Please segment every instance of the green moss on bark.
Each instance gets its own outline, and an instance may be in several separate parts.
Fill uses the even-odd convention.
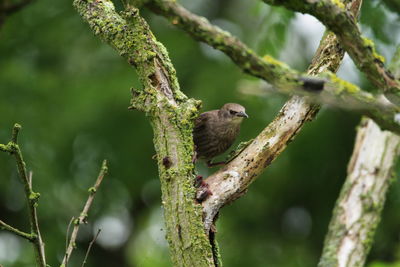
[[[111,46],[133,66],[135,67],[143,87],[139,89],[132,89],[132,96],[131,107],[145,112],[150,119],[154,134],[154,144],[157,155],[157,159],[162,192],[162,201],[166,226],[166,237],[170,247],[172,263],[176,266],[214,266],[212,250],[208,237],[204,231],[202,216],[202,207],[195,202],[194,173],[194,167],[192,160],[194,149],[192,137],[193,122],[198,114],[199,101],[189,99],[180,91],[175,70],[170,61],[165,47],[155,39],[146,22],[139,14],[138,8],[130,8],[119,16],[110,0],[75,0],[74,5],[83,18],[88,22],[94,33]]]

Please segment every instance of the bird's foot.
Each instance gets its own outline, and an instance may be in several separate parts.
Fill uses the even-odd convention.
[[[203,176],[199,175],[197,175],[194,182],[194,186],[197,188],[199,188],[202,184],[206,183],[203,181]]]
[[[198,175],[199,176],[196,176],[195,184],[194,184],[197,189],[196,195],[196,199],[198,203],[202,203],[204,200],[208,198],[208,196],[212,195],[212,193],[209,188],[209,186],[203,179],[203,177]]]
[[[211,162],[211,160],[210,160],[206,162],[207,166],[207,167],[212,168],[212,167],[225,165],[226,163],[225,161],[215,162]]]

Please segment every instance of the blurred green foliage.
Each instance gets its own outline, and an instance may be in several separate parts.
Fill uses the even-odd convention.
[[[392,263],[394,264],[389,263],[375,262],[372,263],[368,266],[371,267],[400,267],[400,263]]]
[[[17,122],[23,125],[20,142],[29,170],[33,171],[34,189],[41,193],[38,211],[49,264],[57,267],[65,250],[66,229],[71,217],[78,215],[87,197],[87,190],[94,182],[103,158],[109,159],[109,175],[102,184],[89,215],[89,225],[81,227],[76,250],[71,259],[71,266],[80,266],[88,244],[99,227],[103,231],[92,249],[87,266],[171,266],[164,236],[159,184],[156,165],[152,158],[154,153],[151,127],[143,114],[127,110],[130,98],[129,87],[140,87],[134,70],[109,47],[96,38],[73,9],[70,1],[36,1],[8,19],[0,30],[0,143],[8,142],[13,124]],[[318,260],[334,203],[346,174],[346,165],[352,151],[356,126],[359,120],[357,115],[337,110],[323,109],[315,121],[306,125],[300,134],[255,183],[244,197],[222,210],[218,224],[218,238],[225,266],[315,266]],[[189,96],[202,100],[204,110],[219,108],[225,102],[238,102],[245,106],[251,118],[244,123],[239,142],[255,137],[273,118],[287,98],[277,95],[260,96],[243,93],[251,90],[245,85],[260,86],[255,79],[243,74],[225,55],[193,40],[184,33],[174,28],[164,19],[142,10],[157,38],[167,47],[177,71],[182,90]],[[281,8],[268,7],[259,1],[186,0],[181,3],[194,12],[207,17],[214,23],[232,32],[261,55],[268,53],[284,60],[293,67],[305,71],[324,29],[307,17],[296,15]],[[369,261],[371,267],[400,265],[379,263],[400,261],[400,215],[398,208],[400,201],[400,184],[394,183],[389,195],[383,218]],[[27,213],[21,184],[18,179],[14,160],[3,152],[0,156],[0,218],[21,229],[28,230]],[[365,1],[361,18],[363,31],[378,42],[378,46],[389,59],[399,36],[399,18],[375,1]],[[0,264],[9,267],[33,266],[34,255],[30,244],[2,230],[0,234]],[[350,63],[340,72],[348,80],[361,82],[364,87],[368,86]],[[205,174],[212,172],[199,162],[198,169]]]

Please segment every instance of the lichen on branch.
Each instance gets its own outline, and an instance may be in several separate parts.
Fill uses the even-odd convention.
[[[365,73],[367,77],[377,89],[382,91],[389,100],[396,105],[400,105],[400,83],[384,66],[385,58],[378,54],[375,48],[373,41],[368,39],[362,35],[357,25],[354,15],[346,9],[344,4],[337,0],[324,0],[314,1],[292,0],[262,0],[267,4],[283,6],[291,10],[303,13],[307,13],[314,16],[319,20],[330,30],[335,33],[344,49],[348,52],[358,68]]]

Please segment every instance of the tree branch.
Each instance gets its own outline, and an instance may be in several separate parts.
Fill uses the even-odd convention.
[[[372,119],[379,125],[381,129],[388,130],[400,134],[400,111],[399,107],[394,105],[390,102],[382,95],[374,95],[368,92],[362,91],[357,87],[345,92],[346,85],[350,87],[351,85],[347,83],[338,89],[337,85],[329,83],[325,84],[323,91],[317,93],[304,90],[292,89],[282,92],[282,94],[307,96],[310,101],[317,104],[324,104],[330,106],[336,107],[341,109],[359,113]],[[323,74],[329,76],[334,80],[336,76],[327,72]],[[352,96],[348,97],[350,93]]]
[[[188,98],[180,91],[175,72],[165,49],[155,38],[144,19],[139,15],[139,11],[135,8],[130,8],[121,16],[116,12],[111,1],[105,0],[75,0],[74,5],[84,20],[88,22],[93,32],[110,45],[136,69],[140,80],[143,85],[143,89],[133,89],[132,108],[144,111],[150,118],[154,133],[154,141],[157,157],[162,194],[162,201],[166,226],[166,237],[169,243],[172,261],[175,266],[215,266],[211,245],[203,227],[201,205],[195,203],[194,172],[194,166],[192,161],[194,150],[192,138],[193,121],[197,116],[200,102]]]
[[[107,162],[108,161],[104,160],[98,176],[94,185],[88,189],[88,193],[89,191],[89,196],[84,206],[82,211],[77,219],[73,221],[74,225],[73,231],[72,231],[70,239],[62,263],[60,267],[66,267],[73,250],[76,246],[76,240],[78,233],[80,225],[84,223],[86,224],[89,210],[93,202],[96,193],[103,179],[108,171]]]
[[[238,39],[229,33],[210,23],[206,18],[198,16],[190,12],[181,6],[175,1],[169,0],[151,0],[146,2],[146,6],[154,12],[166,17],[170,22],[188,33],[195,39],[204,42],[217,49],[223,52],[233,60],[244,72],[264,80],[271,84],[280,92],[287,94],[295,94],[312,96],[315,102],[333,104],[341,108],[350,109],[357,109],[358,112],[373,119],[384,129],[394,131],[400,134],[399,108],[390,104],[380,97],[364,91],[357,86],[340,79],[333,74],[328,72],[329,68],[321,69],[318,73],[327,72],[321,75],[319,79],[315,78],[309,78],[308,75],[299,73],[291,69],[283,63],[269,56],[260,57]],[[360,5],[349,5],[347,9],[357,11]]]
[[[385,200],[387,191],[393,176],[392,169],[395,160],[399,154],[400,137],[386,131],[381,131],[377,125],[371,120],[365,119],[359,127],[354,150],[348,168],[348,175],[342,189],[334,209],[332,218],[329,226],[329,230],[324,243],[323,253],[318,267],[333,266],[364,266],[365,261],[372,244],[374,234],[380,220],[381,213]]]
[[[313,119],[319,110],[319,106],[310,104],[309,99],[298,96],[294,96],[284,105],[277,116],[252,142],[249,146],[245,149],[233,160],[227,165],[209,177],[206,181],[208,188],[213,194],[203,202],[204,221],[206,230],[210,228],[216,215],[220,208],[238,198],[246,192],[249,186],[258,176],[286,147],[291,140],[293,140],[306,122]],[[316,75],[322,71],[327,70],[335,72],[339,68],[344,52],[334,34],[330,33],[326,33],[313,59],[308,72],[311,75]],[[361,2],[357,0],[353,1],[349,1],[349,5]],[[358,9],[353,11],[357,13]]]
[[[335,206],[327,235],[325,241],[322,255],[318,267],[333,266],[364,266],[365,261],[371,247],[374,234],[379,223],[386,196],[393,174],[392,172],[394,164],[400,153],[400,137],[392,133],[380,130],[379,128],[372,120],[364,119],[358,129],[356,140],[352,156],[348,166],[347,177]],[[391,68],[396,74],[399,70],[400,58],[396,56],[392,59]],[[400,45],[397,50],[397,56],[400,52]]]
[[[5,221],[0,220],[0,228],[1,230],[5,230],[15,234],[28,240],[32,242],[34,242],[35,238],[36,238],[34,235],[26,233],[11,226],[4,222]]]
[[[13,155],[16,161],[17,167],[18,172],[24,187],[25,194],[28,206],[30,224],[32,241],[36,252],[36,258],[37,264],[41,267],[46,267],[46,262],[44,248],[44,244],[40,232],[36,208],[38,204],[38,200],[41,194],[33,192],[31,180],[28,175],[26,169],[26,164],[23,159],[21,151],[17,142],[19,132],[21,128],[20,124],[15,124],[13,128],[11,141],[6,145],[0,144],[0,151],[7,152]]]
[[[389,71],[385,69],[384,64],[385,59],[375,51],[374,43],[370,40],[362,36],[353,15],[347,11],[344,5],[340,1],[328,0],[311,1],[293,0],[281,1],[283,0],[262,0],[266,3],[273,5],[281,5],[294,11],[311,14],[321,21],[328,28],[337,35],[343,48],[347,51],[359,69],[366,74],[368,78],[378,89],[382,90],[387,98],[396,105],[400,105],[400,83]]]
[[[87,250],[83,261],[81,267],[84,267],[85,263],[86,264],[88,256],[90,252],[91,248],[97,239],[101,231],[101,229],[98,229],[97,233],[96,231],[96,234],[92,240],[89,244],[88,248]]]

